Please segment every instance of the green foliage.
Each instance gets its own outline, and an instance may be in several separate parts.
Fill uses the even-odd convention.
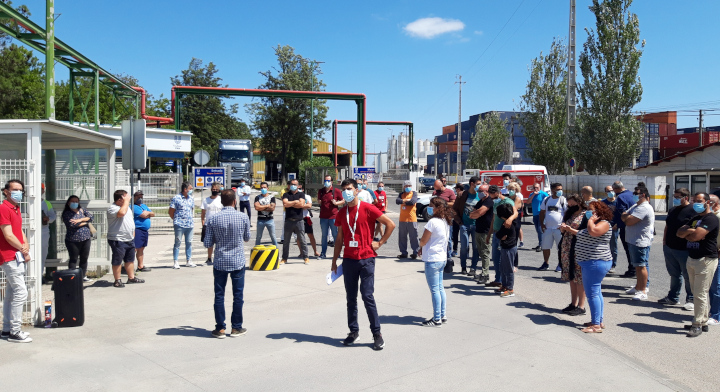
[[[94,77],[76,77],[75,82],[76,86],[73,96],[74,107],[73,112],[73,121],[82,126],[95,123],[95,99],[93,81]],[[56,82],[55,98],[56,114],[56,120],[70,121],[69,99],[70,95],[70,80]],[[100,124],[113,124],[113,103],[112,90],[101,83],[99,87],[99,110]],[[115,115],[120,121],[135,115],[134,99],[117,98],[115,102]],[[138,79],[130,75],[115,75],[130,86],[140,86]],[[82,115],[82,105],[87,102],[86,119]]]
[[[547,55],[542,54],[533,60],[529,68],[530,75],[525,94],[521,97],[520,111],[524,112],[519,118],[519,123],[523,128],[529,149],[527,153],[535,164],[544,165],[551,174],[566,174],[567,163],[572,156],[568,146],[566,133],[567,113],[566,93],[567,89],[567,48],[562,40],[554,39]]]
[[[324,156],[312,156],[314,157],[299,164],[299,170],[298,175],[300,184],[305,182],[305,172],[307,168],[322,167],[334,167],[332,160],[328,157]]]
[[[9,19],[0,17],[0,23],[17,32],[27,32],[26,30],[21,28],[16,22]],[[6,33],[0,31],[0,48],[4,48],[12,42],[12,38],[8,37]],[[15,8],[17,12],[26,17],[30,17],[31,15],[29,9],[26,5],[22,5]],[[8,0],[0,0],[3,4],[4,3],[9,6],[12,6],[12,1]]]
[[[615,174],[627,168],[636,154],[642,139],[643,125],[631,112],[632,108],[641,101],[643,91],[638,74],[642,52],[638,46],[640,42],[639,22],[636,14],[629,11],[632,0],[593,0],[593,4],[589,7],[596,17],[596,30],[586,29],[588,37],[579,59],[583,82],[578,88],[580,95],[580,104],[576,128],[569,136],[570,148],[583,166],[592,174],[606,173]]]
[[[45,90],[44,85],[44,68],[28,49],[13,44],[0,50],[0,98],[0,118],[7,119],[36,119],[44,117]]]
[[[188,95],[179,98],[182,109],[180,115],[180,125],[182,129],[187,130],[193,133],[192,144],[192,151],[203,149],[210,153],[213,161],[220,139],[251,139],[251,134],[247,125],[236,117],[239,105],[235,104],[228,106],[219,98],[215,96],[197,95]],[[194,58],[190,61],[188,69],[184,70],[178,75],[171,79],[171,85],[215,87],[228,87],[221,83],[222,79],[216,75],[220,70],[211,62],[204,66],[202,60]],[[170,107],[162,98],[153,104],[153,112],[166,111]]]
[[[476,169],[487,170],[491,170],[495,168],[499,162],[504,159],[511,137],[510,133],[506,130],[506,121],[501,120],[497,112],[490,112],[476,124],[476,129],[473,138],[473,144],[469,151],[467,167]]]
[[[247,111],[251,117],[253,130],[259,138],[260,147],[270,159],[281,161],[284,172],[294,172],[302,160],[309,159],[311,104],[310,99],[276,98],[258,98],[257,102],[246,105]],[[318,64],[295,53],[292,47],[279,45],[274,49],[278,62],[277,68],[259,73],[268,80],[258,88],[277,90],[324,91],[325,83],[316,76],[320,73]],[[327,109],[326,100],[315,100],[314,107],[315,112],[314,119],[315,138],[321,138],[325,130],[329,129],[330,123],[327,119]]]

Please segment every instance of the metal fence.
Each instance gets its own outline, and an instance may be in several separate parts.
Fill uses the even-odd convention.
[[[66,175],[56,175],[56,200],[66,200],[69,196],[74,195],[78,196],[82,200],[107,200],[107,174],[66,174]]]
[[[90,208],[86,209],[93,215],[93,224],[97,231],[97,239],[91,240],[91,248],[89,256],[90,259],[100,259],[107,260],[108,251],[107,234],[108,229],[107,224],[107,218],[106,209],[95,209]],[[62,210],[57,211],[58,216],[57,221],[57,245],[57,259],[68,260],[69,256],[64,240],[67,230],[65,225],[62,221]]]
[[[178,173],[141,173],[139,182],[136,174],[131,178],[134,182],[134,191],[143,190],[143,201],[156,215],[151,221],[151,226],[150,233],[173,231],[173,226],[172,221],[168,215],[168,209],[171,201],[174,196],[179,193],[180,187],[183,180],[182,174]],[[116,171],[116,189],[124,189],[130,193],[131,188],[130,183],[131,179],[129,171],[120,169]]]
[[[31,261],[26,264],[26,270],[25,281],[28,292],[28,296],[23,306],[23,311],[22,318],[23,324],[32,324],[37,311],[37,302],[42,293],[42,289],[39,283],[39,279],[35,275],[36,264],[39,260],[39,255],[34,254],[33,249],[33,245],[31,242]],[[0,183],[4,185],[7,180],[14,179],[20,179],[25,185],[26,192],[33,184],[29,183],[28,179],[29,165],[30,161],[26,160],[12,159],[0,159]],[[28,211],[28,197],[24,197],[20,204],[23,225],[22,226],[23,231],[29,240],[31,237],[30,233],[31,227],[35,227],[34,217],[31,217]],[[0,306],[4,299],[6,291],[6,279],[4,273],[0,270]]]
[[[328,174],[336,180],[335,186],[336,185],[340,184],[336,181],[351,177],[351,172],[349,167],[345,166],[340,166],[338,167],[320,167],[306,168],[304,181],[305,193],[312,196],[315,199],[320,189],[324,187],[324,179]]]

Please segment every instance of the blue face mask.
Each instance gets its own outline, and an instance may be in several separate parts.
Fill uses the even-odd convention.
[[[682,199],[680,198],[673,198],[673,206],[679,206],[681,205]]]
[[[291,190],[289,191],[296,191],[298,187],[295,185],[290,185],[289,189]]]
[[[343,197],[345,201],[349,203],[353,201],[355,198],[354,191],[352,190],[344,190],[343,193]]]
[[[589,219],[593,216],[593,212],[591,210],[587,210],[585,214],[586,218]]]
[[[475,188],[475,192],[478,192],[480,188],[480,185],[475,185],[474,190]]]
[[[23,197],[23,191],[15,190],[17,191],[11,191],[10,193],[11,199],[17,203],[19,204]]]
[[[410,187],[405,187],[405,192],[408,193],[412,191],[412,188]]]
[[[189,190],[188,191],[188,196],[191,196],[193,194],[193,190],[191,189]]]
[[[615,197],[615,193],[611,191],[612,192],[607,192],[607,197],[609,198],[613,198]]]
[[[71,202],[69,205],[70,208],[73,209],[78,209],[79,207],[79,203],[75,202]]]
[[[693,203],[693,209],[696,213],[700,213],[704,212],[706,208],[704,203]]]
[[[382,186],[380,186],[376,189],[379,191],[383,191],[384,189],[384,187]]]
[[[429,206],[428,208],[427,206],[428,215],[431,216],[432,216],[434,212],[434,208]]]
[[[506,179],[503,181],[503,184],[506,188],[508,184],[509,186],[510,181]]]
[[[515,195],[515,191],[511,190],[508,193],[508,194],[510,197],[514,197]]]
[[[331,181],[326,181],[328,180],[324,181],[324,186],[327,188],[331,187],[332,183]]]
[[[563,195],[563,191],[561,190],[556,191],[555,193],[557,197],[561,197]]]
[[[267,194],[268,190],[269,189],[263,188],[261,188],[261,194],[263,195]]]
[[[635,204],[636,202],[636,205],[639,201],[639,195],[633,195],[633,200]]]
[[[496,204],[500,203],[501,199],[499,198],[495,198],[494,200],[493,198],[493,203]]]
[[[224,189],[224,187],[221,187],[220,190],[223,191]]]

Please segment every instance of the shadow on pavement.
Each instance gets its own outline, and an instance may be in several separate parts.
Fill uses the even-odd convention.
[[[473,280],[473,285],[463,284],[453,284],[446,288],[449,289],[458,289],[451,292],[468,296],[472,295],[497,296],[494,292],[494,290],[485,289],[484,285],[478,285]]]
[[[189,337],[210,338],[214,338],[211,334],[212,331],[204,328],[199,328],[188,326],[180,326],[182,327],[170,328],[166,328],[158,330],[157,335],[168,336],[182,336]]]
[[[624,293],[617,297],[617,299],[613,302],[615,303],[633,306],[645,308],[649,308],[662,309],[666,308],[665,306],[654,301],[648,301],[650,300],[643,301],[633,300],[633,296],[625,295]],[[611,295],[607,295],[607,297],[614,297]],[[602,295],[606,296],[605,294]]]
[[[519,301],[517,302],[509,302],[507,306],[512,306],[521,309],[531,309],[546,313],[553,314],[562,314],[561,310],[557,309],[549,308],[542,304]]]
[[[655,311],[648,313],[637,313],[636,316],[647,317],[665,321],[682,323],[683,322],[691,322],[693,316],[692,312],[684,315],[665,311]]]
[[[97,280],[90,285],[88,285],[84,286],[84,289],[89,288],[95,288],[102,287],[100,288],[108,287],[112,287],[114,282],[106,281],[108,280]]]
[[[382,324],[409,325],[415,325],[425,320],[424,318],[416,316],[408,316],[386,315],[380,315],[379,317],[381,325]]]
[[[644,333],[651,332],[666,334],[670,334],[677,335],[682,333],[682,325],[678,328],[663,326],[649,324],[639,323],[620,323],[616,326],[630,329],[636,332],[640,332]]]
[[[563,281],[562,280],[560,276],[543,276],[537,277],[539,276],[534,276],[533,279],[541,279],[547,281],[545,282],[557,283],[562,283],[560,284],[568,283]]]
[[[548,314],[534,314],[529,314],[524,315],[531,320],[534,324],[539,325],[554,325],[570,327],[575,328],[579,325],[571,321],[567,320],[560,319],[552,315]]]
[[[265,337],[272,339],[280,340],[281,339],[288,339],[295,340],[296,343],[314,343],[325,344],[330,346],[339,347],[344,347],[340,339],[331,337],[298,333],[277,333],[275,334],[269,334]]]

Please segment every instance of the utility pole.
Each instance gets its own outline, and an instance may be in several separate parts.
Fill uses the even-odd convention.
[[[576,22],[576,0],[570,0],[569,32],[568,57],[568,65],[567,103],[568,107],[567,118],[567,127],[570,129],[574,128],[576,116]]]
[[[456,178],[456,182],[459,182],[460,175],[462,174],[462,138],[461,119],[462,85],[467,82],[462,82],[462,76],[458,74],[458,79],[455,83],[459,85],[459,110],[457,130],[457,163]]]
[[[703,144],[703,138],[704,134],[703,125],[703,111],[701,110],[699,110],[699,146],[702,146]]]
[[[54,55],[55,38],[54,37],[54,0],[46,0],[46,49],[45,47],[46,75],[45,81],[46,93],[45,101],[46,107],[46,117],[49,119],[55,119],[55,95],[54,62],[55,62]]]
[[[353,149],[353,136],[352,131],[350,135],[351,143],[350,142],[351,149],[350,166],[352,167]]]

